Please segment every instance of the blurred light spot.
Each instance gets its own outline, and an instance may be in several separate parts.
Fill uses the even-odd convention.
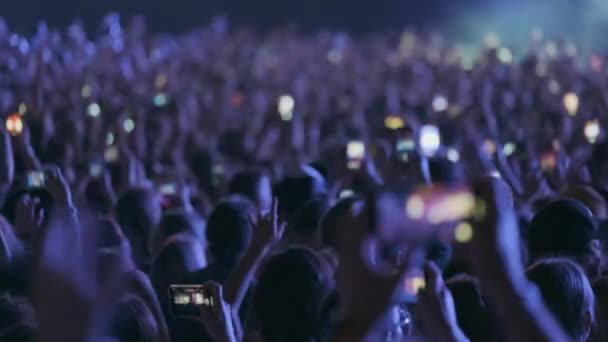
[[[405,124],[403,119],[401,117],[395,116],[389,116],[385,118],[384,123],[385,127],[392,130],[395,130],[403,128]]]
[[[21,103],[18,108],[18,110],[19,114],[23,116],[24,115],[27,113],[27,105],[25,103]]]
[[[427,156],[431,157],[431,156],[435,155],[441,144],[441,139],[440,135],[439,130],[436,126],[430,125],[423,125],[420,130],[420,141],[419,145],[422,153]]]
[[[497,48],[500,44],[500,40],[498,36],[495,33],[491,32],[487,34],[486,35],[484,39],[484,45],[488,48]]]
[[[447,156],[448,160],[455,163],[459,161],[460,157],[459,151],[454,148],[449,148],[447,151]]]
[[[548,71],[548,67],[546,63],[539,62],[541,63],[536,64],[535,68],[535,72],[538,77],[544,77],[547,75]]]
[[[96,103],[91,103],[87,108],[87,112],[89,116],[93,117],[97,117],[101,114],[101,110],[100,106]]]
[[[292,120],[293,116],[293,111],[295,107],[295,101],[293,97],[289,95],[283,95],[279,97],[278,104],[278,111],[283,121],[288,121]]]
[[[499,49],[497,53],[497,56],[500,61],[505,64],[511,64],[513,59],[512,53],[509,48],[503,47]]]
[[[155,86],[157,90],[160,90],[164,88],[167,84],[168,80],[167,81],[167,76],[164,74],[160,74],[156,77],[155,82]]]
[[[497,149],[496,144],[493,140],[489,139],[486,139],[483,144],[483,150],[490,156],[495,154]]]
[[[412,276],[406,277],[405,282],[405,290],[408,294],[412,296],[416,296],[419,292],[420,290],[424,289],[426,285],[425,281],[424,276],[420,275],[415,275],[417,276]]]
[[[503,154],[507,156],[511,156],[516,150],[516,145],[513,143],[506,143],[503,147]]]
[[[115,141],[114,134],[111,132],[109,132],[106,137],[106,144],[107,146],[111,146],[114,142]]]
[[[475,220],[477,221],[481,221],[485,219],[487,210],[487,205],[485,201],[480,199],[476,199],[475,202],[471,217]]]
[[[125,132],[129,133],[133,131],[135,127],[135,124],[133,120],[129,118],[130,119],[126,119],[123,124],[123,128],[125,131]]]
[[[329,62],[335,65],[337,65],[341,63],[343,59],[343,52],[338,49],[334,48],[328,51],[327,57]]]
[[[441,112],[445,111],[448,107],[449,105],[448,101],[446,97],[441,95],[436,95],[432,101],[432,105],[433,109],[437,112]]]
[[[553,79],[550,79],[549,81],[548,88],[550,93],[554,95],[558,95],[560,93],[561,89],[561,88],[557,80]]]
[[[460,243],[464,243],[468,242],[472,239],[473,235],[473,228],[469,223],[465,222],[460,222],[462,223],[458,224],[455,230],[455,240]]]
[[[597,119],[586,122],[584,129],[584,133],[586,137],[591,144],[593,144],[596,142],[601,130],[599,122]]]
[[[81,92],[81,96],[84,98],[88,98],[91,96],[92,92],[91,86],[87,84],[86,84],[82,87]]]
[[[570,92],[565,94],[563,100],[563,104],[566,110],[570,116],[575,116],[577,113],[579,106],[579,100],[578,95],[572,92]]]
[[[419,195],[413,195],[408,198],[406,205],[406,212],[408,217],[414,220],[421,220],[424,216],[425,210],[425,206],[423,198]]]

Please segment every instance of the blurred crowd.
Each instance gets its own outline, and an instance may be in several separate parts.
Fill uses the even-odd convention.
[[[608,284],[606,276],[608,200],[608,79],[604,55],[578,50],[574,43],[547,39],[539,29],[532,32],[527,50],[518,51],[491,35],[475,46],[450,44],[436,35],[413,31],[376,33],[357,37],[335,32],[304,34],[290,28],[262,32],[232,27],[221,17],[204,27],[177,36],[149,33],[142,17],[123,25],[118,15],[108,15],[93,38],[77,22],[61,32],[41,23],[32,37],[14,33],[0,20],[0,210],[0,341],[402,341],[608,341]]]

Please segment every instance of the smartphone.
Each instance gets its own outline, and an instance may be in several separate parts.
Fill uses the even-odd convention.
[[[110,146],[105,150],[104,154],[104,158],[105,162],[110,163],[114,163],[118,161],[119,157],[119,151],[117,147],[115,146]]]
[[[441,138],[439,129],[435,126],[431,125],[425,125],[421,127],[420,132],[419,144],[421,152],[427,157],[431,157],[435,155],[439,149],[441,145]]]
[[[177,190],[177,185],[172,182],[168,182],[159,184],[158,189],[161,196],[161,205],[163,210],[169,210],[174,209],[180,206],[180,201],[177,195],[178,191]]]
[[[21,134],[23,131],[24,126],[23,121],[20,115],[18,114],[11,114],[11,115],[7,117],[6,121],[5,126],[9,134],[13,136],[17,136]]]
[[[466,186],[420,186],[407,197],[405,204],[406,215],[409,220],[427,223],[433,225],[451,222],[457,222],[468,219],[473,215],[476,204],[476,198],[472,191]]]
[[[104,165],[102,162],[98,161],[93,161],[89,163],[89,164],[88,170],[89,176],[93,178],[97,178],[101,177],[104,171]]]
[[[541,169],[544,171],[552,171],[556,168],[557,164],[557,157],[555,153],[556,152],[551,151],[543,154],[542,154],[540,162]]]
[[[43,171],[32,171],[27,174],[27,187],[31,189],[34,188],[41,188],[45,187],[46,183],[45,179],[45,175]]]
[[[216,305],[212,292],[203,285],[184,285],[174,284],[169,286],[169,290],[170,310],[172,314],[177,317],[192,316],[200,317],[201,308],[205,306],[212,307]]]
[[[357,140],[355,141],[350,141],[347,145],[347,152],[346,150],[347,158],[347,167],[352,170],[360,168],[363,161],[365,157],[365,151],[366,151],[364,143],[361,141]]]

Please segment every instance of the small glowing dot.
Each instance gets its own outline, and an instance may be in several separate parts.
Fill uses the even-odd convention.
[[[503,147],[503,154],[507,156],[511,156],[516,150],[516,145],[513,143],[506,143]]]
[[[547,42],[545,46],[545,52],[547,56],[551,58],[555,58],[557,56],[558,52],[558,48],[556,43],[551,41],[549,42]]]
[[[109,132],[106,137],[106,142],[107,146],[111,146],[114,142],[115,141],[114,134],[110,132]]]
[[[447,157],[450,161],[455,163],[459,161],[460,157],[459,151],[453,148],[451,148],[447,150]]]
[[[392,130],[396,130],[404,127],[405,124],[403,119],[397,116],[387,116],[384,121],[385,127]]]
[[[561,148],[561,144],[559,140],[555,139],[554,141],[553,139],[552,146],[553,148],[556,152],[560,150]]]
[[[410,295],[414,296],[418,294],[420,290],[424,289],[426,285],[424,277],[419,275],[408,277],[407,277],[405,281],[405,291]]]
[[[88,115],[92,117],[97,117],[101,114],[101,110],[100,106],[96,103],[93,103],[88,106],[87,111]]]
[[[445,96],[440,95],[436,95],[438,96],[435,96],[432,102],[432,106],[435,111],[438,112],[442,112],[448,109],[449,105],[448,101]]]
[[[592,144],[596,142],[601,130],[598,120],[589,120],[585,125],[584,129],[584,133],[588,140]]]
[[[123,129],[128,133],[132,132],[135,126],[134,121],[131,119],[126,119],[123,124]]]
[[[499,49],[497,53],[497,56],[500,61],[505,64],[509,64],[512,63],[513,58],[512,53],[508,48],[503,47]]]
[[[496,143],[493,141],[488,139],[484,141],[483,146],[484,151],[489,155],[494,155],[496,152]]]
[[[89,98],[91,96],[92,92],[91,86],[89,85],[84,85],[81,90],[81,96],[84,98]]]
[[[420,220],[424,217],[425,209],[425,205],[422,197],[418,195],[411,195],[407,201],[406,208],[406,212],[409,218],[416,220]]]
[[[560,93],[561,89],[560,85],[557,80],[553,79],[552,78],[549,82],[548,87],[550,93],[554,95],[556,95]]]
[[[497,48],[500,44],[500,40],[498,36],[495,33],[491,32],[485,36],[484,41],[485,46],[489,48]]]
[[[570,116],[575,116],[577,113],[579,106],[579,100],[578,95],[572,92],[568,92],[570,93],[565,94],[563,100],[563,104],[566,110]]]
[[[327,57],[329,62],[336,65],[341,63],[343,58],[343,55],[341,51],[337,49],[332,49],[328,52],[328,56]]]
[[[458,224],[455,230],[455,240],[460,243],[464,243],[468,242],[472,239],[473,235],[473,229],[471,225],[469,223],[465,222],[460,222],[462,223]]]
[[[27,111],[27,105],[25,103],[21,103],[18,108],[18,111],[20,115],[25,115]]]

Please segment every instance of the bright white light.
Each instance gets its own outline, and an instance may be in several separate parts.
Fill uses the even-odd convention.
[[[109,132],[106,137],[106,144],[107,146],[111,146],[114,142],[115,141],[114,134],[111,132]]]
[[[588,140],[592,144],[596,142],[601,130],[598,120],[591,120],[586,123],[584,129],[584,133]]]
[[[88,115],[92,117],[97,117],[101,114],[101,110],[100,106],[96,103],[92,103],[88,106],[87,111]]]
[[[447,159],[455,163],[459,161],[460,157],[459,151],[453,148],[449,148],[447,151]]]
[[[431,125],[425,125],[421,127],[420,134],[420,148],[423,154],[429,157],[435,155],[441,144],[441,141],[439,129],[435,126]]]
[[[508,48],[503,47],[499,49],[497,53],[497,56],[500,61],[505,64],[509,64],[512,63],[513,58],[512,53]]]
[[[289,95],[283,95],[279,97],[278,106],[278,111],[283,121],[290,121],[293,117],[293,111],[295,107],[295,101],[293,97]]]
[[[441,95],[436,95],[438,96],[435,96],[432,103],[433,109],[437,112],[441,112],[446,111],[449,105],[448,101],[446,97]]]
[[[510,156],[514,153],[516,149],[516,145],[513,143],[506,143],[503,147],[503,154],[507,156]]]
[[[130,119],[126,119],[123,124],[123,129],[128,133],[132,132],[135,126],[134,122],[133,120],[129,118]]]

